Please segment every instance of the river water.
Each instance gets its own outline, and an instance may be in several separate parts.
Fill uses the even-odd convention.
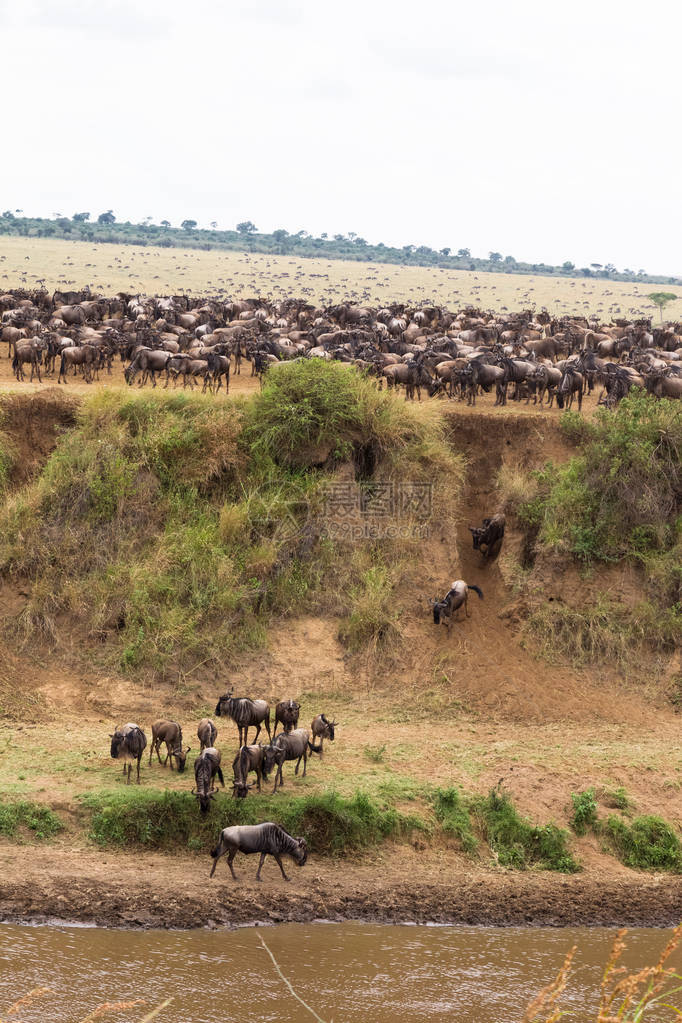
[[[474,928],[319,923],[222,931],[129,931],[67,926],[0,926],[0,1020],[15,1001],[36,987],[48,987],[51,993],[20,1009],[11,1019],[27,1023],[77,1023],[101,1003],[144,998],[149,1007],[172,995],[173,1003],[157,1018],[176,1023],[229,1023],[235,1021],[271,1021],[275,1023],[303,1023],[314,1018],[292,999],[257,937],[260,932],[295,989],[327,1023],[376,1023],[455,1020],[459,1023],[505,1023],[519,1020],[529,999],[556,975],[570,946],[578,944],[572,977],[562,1003],[576,1021],[592,1020],[602,971],[616,932],[612,929]],[[662,930],[632,929],[624,962],[631,967],[654,965],[671,932]],[[102,1017],[117,1023],[142,1019],[144,1006]],[[682,955],[670,962],[682,970]]]

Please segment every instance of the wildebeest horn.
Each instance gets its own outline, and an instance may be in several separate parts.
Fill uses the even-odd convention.
[[[195,794],[195,789],[194,787],[191,791],[191,794]]]

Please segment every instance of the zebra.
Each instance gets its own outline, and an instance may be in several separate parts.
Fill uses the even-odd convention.
[[[215,790],[214,779],[217,774],[220,784],[225,787],[223,774],[220,766],[221,760],[221,753],[213,747],[207,747],[194,762],[195,786],[192,792],[199,801],[200,809],[202,814],[207,813]]]
[[[136,723],[128,723],[109,735],[111,742],[110,756],[114,759],[120,759],[124,760],[123,773],[128,775],[126,784],[130,784],[132,762],[137,760],[137,784],[140,784],[140,763],[143,752],[147,745],[146,735]]]
[[[261,853],[256,879],[260,881],[261,870],[267,855],[272,855],[279,865],[283,878],[288,881],[281,859],[281,855],[290,855],[301,868],[307,860],[307,844],[305,839],[292,836],[280,826],[273,822],[264,822],[257,825],[245,825],[228,827],[222,830],[216,847],[212,850],[211,855],[214,861],[209,877],[213,877],[219,857],[228,853],[228,865],[234,880],[238,880],[232,865],[237,851],[247,855]]]
[[[220,697],[215,710],[216,716],[224,716],[231,717],[238,726],[239,734],[239,746],[247,745],[247,740],[248,727],[256,726],[256,733],[252,742],[257,742],[263,723],[271,742],[270,717],[270,708],[265,700],[254,700],[247,698],[234,698],[232,691]]]

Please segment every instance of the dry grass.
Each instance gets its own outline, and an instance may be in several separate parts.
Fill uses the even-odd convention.
[[[670,1003],[670,997],[682,991],[682,985],[674,983],[682,979],[672,968],[665,965],[682,940],[682,925],[678,925],[666,945],[656,965],[631,972],[624,967],[617,965],[626,947],[624,940],[627,930],[621,930],[615,940],[602,977],[599,1005],[595,1017],[596,1023],[636,1023],[659,1009],[669,1010],[668,1020],[679,1019],[681,1011]],[[559,1008],[559,999],[567,985],[573,957],[576,951],[575,945],[568,954],[556,979],[545,988],[530,1002],[521,1023],[555,1023],[565,1015],[570,1015]],[[657,1020],[665,1018],[657,1015]]]
[[[525,504],[534,499],[538,491],[538,485],[536,479],[528,472],[515,465],[502,464],[497,476],[497,483],[500,506],[508,513],[517,513],[521,505]]]
[[[430,299],[453,308],[469,304],[501,311],[533,306],[557,313],[598,313],[606,319],[620,315],[655,315],[656,309],[646,296],[652,285],[601,280],[525,276],[316,259],[231,252],[132,247],[48,239],[29,239],[5,236],[0,237],[0,280],[4,287],[33,287],[43,279],[47,288],[90,285],[94,289],[110,293],[121,289],[132,293],[225,292],[234,298],[258,295],[274,298],[306,293],[313,301],[327,304],[347,297],[378,304],[399,301],[415,303]],[[682,288],[665,287],[682,295]]]

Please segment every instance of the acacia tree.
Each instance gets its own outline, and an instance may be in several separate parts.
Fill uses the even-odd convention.
[[[241,222],[236,225],[236,230],[241,234],[251,234],[257,232],[257,227],[252,221],[248,220],[247,221]]]
[[[191,231],[197,227],[197,221],[192,219],[187,219],[182,221],[181,228],[187,231]]]
[[[668,303],[675,300],[679,297],[677,294],[664,292],[657,292],[646,295],[659,309],[661,324],[663,321],[663,310]]]
[[[108,210],[98,216],[98,223],[103,224],[111,224],[115,223],[116,219],[115,215],[113,214],[112,210]]]

